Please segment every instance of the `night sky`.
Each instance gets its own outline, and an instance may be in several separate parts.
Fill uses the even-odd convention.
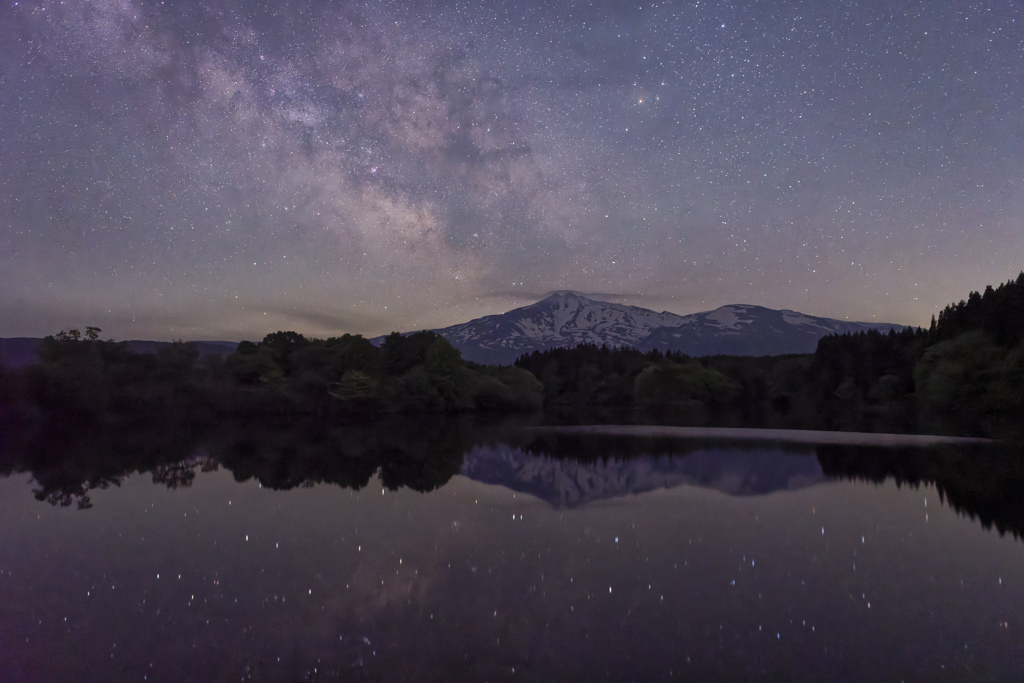
[[[1017,1],[611,2],[294,2],[71,0],[2,2],[0,9],[0,336],[38,336],[94,324],[111,338],[257,339],[279,328],[317,336],[440,327],[532,302],[551,289],[575,289],[613,300],[684,314],[738,302],[832,317],[926,325],[932,314],[975,289],[1007,280],[1024,268],[1024,5]]]

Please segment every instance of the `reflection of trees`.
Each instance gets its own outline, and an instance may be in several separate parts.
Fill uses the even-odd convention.
[[[150,473],[153,481],[173,489],[190,487],[198,473],[226,467],[239,482],[255,478],[265,487],[281,490],[324,483],[355,489],[363,488],[379,472],[384,485],[394,490],[404,486],[425,492],[445,484],[460,469],[463,453],[471,447],[478,432],[471,419],[424,420],[405,417],[355,426],[326,425],[315,422],[252,423],[240,422],[205,427],[167,422],[103,428],[92,422],[77,425],[73,422],[5,430],[0,437],[0,476],[28,471],[36,482],[36,499],[65,507],[75,503],[82,509],[92,506],[89,491],[118,485],[133,473]]]
[[[68,507],[75,503],[78,509],[87,509],[93,507],[88,491],[96,489],[105,489],[112,485],[119,486],[123,478],[113,478],[102,480],[92,480],[84,482],[74,481],[67,481],[61,485],[51,481],[41,489],[34,490],[34,494],[37,500],[44,501],[56,506]]]
[[[6,425],[0,445],[0,473],[29,472],[36,484],[34,492],[37,499],[56,505],[68,506],[76,502],[79,508],[91,507],[90,491],[118,485],[133,473],[153,471],[155,480],[171,481],[172,475],[157,475],[158,470],[187,460],[190,454],[195,452],[200,434],[197,429],[184,425],[155,424],[102,427],[91,421],[78,422],[70,419],[59,422],[34,423],[30,425]],[[174,481],[176,486],[183,485],[187,475],[181,474]]]
[[[346,488],[359,489],[366,485],[377,470],[377,464],[371,460],[345,453],[337,440],[313,430],[304,434],[292,427],[286,426],[278,429],[264,429],[254,433],[240,433],[221,440],[217,447],[217,456],[222,464],[232,472],[237,482],[256,478],[264,487],[285,490],[312,483],[331,483]]]
[[[172,490],[190,487],[194,480],[197,468],[204,472],[215,471],[219,469],[219,463],[208,457],[193,456],[182,461],[158,465],[152,469],[153,483],[162,483]]]
[[[829,476],[871,482],[880,484],[891,478],[899,486],[935,485],[941,499],[955,510],[973,519],[977,518],[986,530],[995,527],[1001,534],[1009,532],[1015,537],[1024,538],[1024,498],[1020,494],[1024,487],[1024,454],[1008,447],[919,449],[886,449],[865,447],[819,446],[817,453],[824,473]]]
[[[240,482],[255,477],[265,488],[288,489],[308,483],[327,483],[357,490],[367,485],[372,477],[379,472],[385,486],[394,490],[403,486],[422,491],[429,491],[446,483],[460,468],[463,454],[469,445],[465,420],[420,420],[403,418],[377,421],[365,426],[325,427],[319,424],[301,423],[241,435],[222,444],[218,457]]]

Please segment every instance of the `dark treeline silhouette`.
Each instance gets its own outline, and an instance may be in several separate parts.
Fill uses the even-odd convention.
[[[309,414],[335,416],[412,412],[517,411],[536,409],[541,405],[541,386],[529,373],[512,367],[484,367],[467,364],[447,340],[431,332],[389,336],[379,348],[360,336],[347,335],[324,340],[310,339],[296,332],[275,332],[257,343],[243,342],[226,358],[212,354],[201,357],[195,345],[178,340],[153,354],[135,353],[123,342],[99,340],[97,328],[87,328],[85,336],[75,329],[44,338],[38,347],[39,363],[17,371],[0,372],[0,418],[94,420],[129,418],[217,418],[232,415],[273,414]]]
[[[968,331],[979,330],[985,333],[993,343],[1001,347],[1014,347],[1019,345],[1024,337],[1024,271],[1015,280],[1011,280],[995,288],[990,285],[986,287],[983,293],[971,292],[967,299],[946,307],[932,323],[930,330],[930,337],[932,342],[949,341]]]
[[[917,431],[918,409],[915,392],[914,373],[915,365],[927,343],[927,334],[921,329],[907,329],[900,332],[891,331],[885,334],[873,330],[856,334],[832,335],[822,338],[808,366],[803,399],[815,404],[822,428],[856,429],[863,425],[874,431]]]
[[[295,332],[278,332],[268,335],[259,343],[242,342],[235,353],[225,359],[225,371],[234,385],[256,389],[252,393],[264,399],[272,397],[282,404],[304,412],[320,413],[334,410],[384,412],[458,412],[472,410],[525,410],[539,408],[541,401],[541,387],[531,375],[515,368],[479,366],[465,363],[460,354],[447,340],[433,332],[426,331],[405,336],[392,332],[379,348],[357,334],[325,339],[309,339]]]
[[[831,377],[819,379],[823,390],[817,398],[833,406],[837,398],[861,412],[879,406],[895,414],[913,431],[981,436],[1024,440],[1024,271],[1017,278],[995,288],[988,286],[983,295],[972,291],[967,299],[946,307],[932,323],[929,330],[882,337],[867,334],[826,337],[820,341],[815,356],[820,368],[827,369]]]
[[[516,365],[533,373],[543,382],[546,408],[553,411],[578,410],[586,408],[631,409],[637,413],[628,421],[694,425],[885,431],[913,431],[917,422],[913,397],[913,363],[901,365],[899,360],[914,344],[923,345],[923,332],[885,333],[871,332],[824,343],[817,354],[761,357],[716,356],[693,358],[684,355],[590,346],[535,352],[519,359]],[[876,355],[862,358],[861,353]]]
[[[633,406],[634,401],[634,385],[636,377],[642,370],[663,357],[659,351],[646,353],[630,348],[611,349],[590,344],[583,344],[571,349],[557,348],[524,355],[515,362],[515,366],[528,371],[541,381],[546,405],[557,405],[617,407]]]
[[[33,366],[9,372],[0,371],[0,417],[44,419],[51,417],[70,422],[79,422],[117,414],[158,415],[171,419],[182,412],[196,412],[211,405],[215,395],[211,390],[220,360],[210,356],[201,359],[194,345],[180,341],[168,345],[155,354],[133,353],[125,343],[98,339],[99,328],[87,328],[84,338],[77,330],[64,331],[43,339],[38,346],[39,362]]]

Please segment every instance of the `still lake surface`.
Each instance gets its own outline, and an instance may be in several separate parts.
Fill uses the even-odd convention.
[[[0,681],[436,680],[500,681],[605,680],[1024,680],[1024,507],[1020,456],[980,446],[894,448],[604,434],[570,434],[438,419],[427,423],[395,421],[358,428],[269,424],[201,430],[174,428],[80,433],[56,428],[5,438],[0,453],[0,595]]]

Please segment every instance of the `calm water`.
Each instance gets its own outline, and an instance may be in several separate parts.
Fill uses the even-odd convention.
[[[40,433],[6,441],[0,496],[0,681],[413,680],[1019,680],[1024,678],[1024,556],[1019,459],[977,450],[902,450],[541,435],[437,422],[425,426],[397,422],[372,429],[268,427],[196,432]]]

